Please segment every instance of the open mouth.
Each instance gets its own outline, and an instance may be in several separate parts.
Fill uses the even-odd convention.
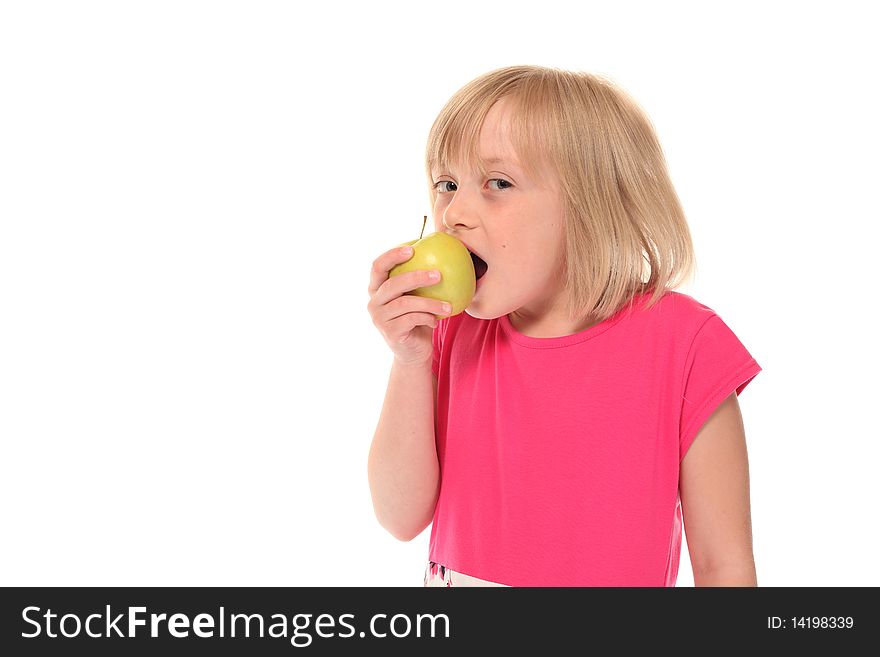
[[[469,251],[472,261],[473,261],[476,279],[480,279],[487,272],[488,268],[488,264],[484,260],[474,253]]]

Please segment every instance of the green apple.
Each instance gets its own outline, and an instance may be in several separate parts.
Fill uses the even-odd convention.
[[[397,265],[390,270],[389,277],[417,270],[440,270],[441,280],[436,284],[415,289],[405,293],[445,301],[452,305],[451,316],[461,313],[471,302],[476,290],[476,279],[473,261],[467,248],[459,239],[442,232],[436,232],[424,237],[397,246],[413,246],[413,255],[407,261]],[[436,319],[442,319],[443,315],[435,315]]]

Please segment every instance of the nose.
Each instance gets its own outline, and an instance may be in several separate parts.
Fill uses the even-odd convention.
[[[442,214],[442,222],[444,227],[448,230],[452,230],[468,228],[472,227],[474,222],[475,208],[473,202],[468,198],[466,190],[458,189],[452,195],[451,200],[447,204]]]

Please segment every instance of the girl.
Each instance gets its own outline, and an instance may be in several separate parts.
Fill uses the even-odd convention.
[[[592,74],[533,66],[510,66],[481,75],[454,94],[435,120],[428,137],[426,164],[435,229],[457,237],[472,251],[479,278],[474,299],[464,312],[453,316],[436,300],[406,293],[438,281],[423,270],[388,278],[388,270],[412,255],[405,249],[393,248],[374,261],[369,285],[371,318],[394,354],[385,402],[369,454],[368,475],[378,522],[400,540],[411,540],[432,523],[425,586],[675,586],[684,519],[696,585],[757,585],[751,543],[747,453],[737,397],[762,369],[723,320],[710,308],[673,289],[693,276],[694,258],[689,230],[651,123],[633,99],[607,79]]]

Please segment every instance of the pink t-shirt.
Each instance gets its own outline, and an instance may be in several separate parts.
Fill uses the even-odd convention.
[[[678,490],[680,462],[703,424],[726,396],[743,389],[762,369],[718,314],[687,295],[671,290],[648,311],[641,307],[649,295],[640,295],[608,320],[573,335],[538,339],[518,333],[505,315],[493,320],[478,320],[464,313],[440,321],[434,331],[433,371],[438,380],[436,440],[442,483],[430,534],[430,560],[472,577],[512,586],[675,586],[679,565],[682,523]]]

